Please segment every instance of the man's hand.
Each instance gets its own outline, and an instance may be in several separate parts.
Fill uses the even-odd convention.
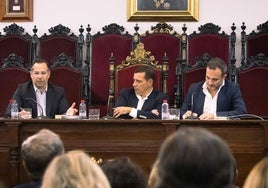
[[[123,106],[119,107],[116,107],[114,110],[113,116],[116,118],[117,118],[122,115],[127,114],[129,114],[131,111],[131,107],[128,107]]]
[[[24,110],[26,109],[21,108],[21,110],[18,114],[18,117],[21,119],[28,119],[32,118],[32,113],[29,111]]]
[[[193,112],[189,110],[187,111],[186,112],[182,117],[184,119],[185,119],[191,116],[191,115],[195,116],[196,117],[199,115],[197,113],[193,113],[193,114],[191,113]]]
[[[185,119],[190,116],[191,116],[192,112],[193,111],[187,110],[189,111],[185,111],[187,112],[182,116],[183,118],[184,119]]]
[[[76,103],[74,101],[71,106],[69,108],[66,113],[66,115],[71,115],[69,116],[75,115],[78,111],[75,107]]]
[[[204,114],[200,115],[199,119],[201,120],[205,120],[214,119],[215,118],[213,113],[202,113]]]
[[[156,115],[157,115],[158,117],[159,113],[157,109],[153,109],[151,112]]]

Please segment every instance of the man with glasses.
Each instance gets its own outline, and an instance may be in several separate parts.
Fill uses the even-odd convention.
[[[246,113],[246,107],[239,88],[238,84],[232,82],[225,79],[227,75],[227,67],[223,60],[219,58],[212,58],[207,65],[206,71],[205,80],[197,83],[192,84],[189,88],[185,101],[181,108],[181,113],[183,116],[183,120],[195,114],[201,119],[213,119],[218,116],[231,116],[238,115]]]
[[[48,81],[50,77],[50,72],[48,66],[48,62],[43,59],[36,59],[33,63],[30,73],[31,81],[24,83],[19,85],[14,94],[12,98],[14,100],[18,103],[18,107],[22,110],[19,112],[19,116],[26,112],[22,108],[32,108],[32,118],[38,117],[42,117],[40,116],[53,118],[57,114],[63,114],[67,113],[69,115],[73,115],[78,112],[75,108],[75,102],[69,108],[64,89],[65,88],[59,87],[49,83]],[[9,118],[11,114],[10,109],[10,104],[7,108],[5,115]]]

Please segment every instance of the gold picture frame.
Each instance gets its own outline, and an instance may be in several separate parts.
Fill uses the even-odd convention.
[[[150,0],[127,0],[127,21],[155,21],[159,22],[174,21],[198,21],[199,17],[199,0]],[[151,5],[147,4],[151,2]]]
[[[33,0],[0,0],[1,4],[0,5],[1,10],[0,19],[1,22],[14,22],[33,21]]]

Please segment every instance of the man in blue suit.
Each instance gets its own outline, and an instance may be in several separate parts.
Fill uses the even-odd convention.
[[[121,91],[117,101],[116,102],[114,112],[114,117],[118,118],[118,117],[126,119],[161,119],[161,106],[164,99],[168,100],[168,96],[162,92],[158,91],[153,88],[154,74],[154,69],[148,66],[140,66],[134,71],[133,82],[133,88],[128,89],[124,89]]]
[[[227,67],[223,60],[219,58],[212,58],[207,64],[205,81],[200,82],[192,84],[189,88],[185,101],[181,108],[181,113],[184,119],[192,115],[192,110],[201,120],[206,119],[213,119],[218,116],[231,116],[243,114],[247,113],[246,107],[239,88],[238,84],[232,82],[225,79],[227,74]],[[193,102],[193,108],[191,105]]]

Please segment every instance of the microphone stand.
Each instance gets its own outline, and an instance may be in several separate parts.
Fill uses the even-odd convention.
[[[110,110],[110,107],[109,109],[110,105],[110,101],[112,97],[110,90],[109,91],[109,95],[107,105],[107,115],[101,118],[105,120],[110,119],[114,119],[114,117],[110,116],[110,112],[109,114]]]
[[[26,100],[32,101],[34,103],[41,109],[41,116],[37,116],[36,119],[51,119],[48,117],[43,115],[44,113],[43,114],[43,109],[41,105],[38,103],[37,102],[37,101],[32,98],[26,98]],[[37,112],[38,114],[38,111]]]
[[[193,115],[193,110],[194,100],[193,99],[195,92],[193,92],[191,96],[191,115],[184,119],[191,120],[199,120],[199,117]]]

